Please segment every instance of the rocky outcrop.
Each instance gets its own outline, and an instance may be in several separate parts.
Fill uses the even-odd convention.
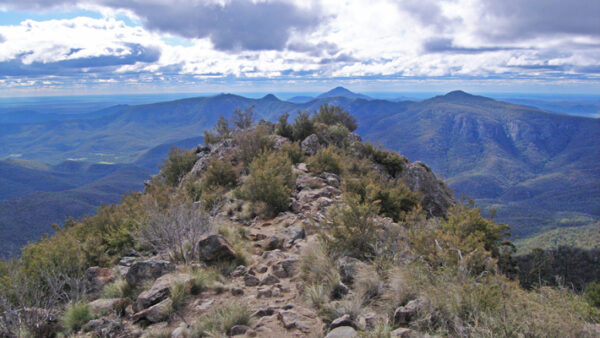
[[[172,300],[167,298],[159,303],[154,305],[135,314],[132,319],[135,321],[139,321],[144,319],[152,323],[156,323],[161,322],[167,320],[170,316],[172,312],[173,306]]]
[[[198,246],[201,259],[207,262],[222,260],[230,260],[235,258],[235,251],[232,246],[223,236],[219,235],[211,235],[203,239],[198,242]]]
[[[175,266],[171,263],[167,261],[150,259],[148,260],[137,262],[132,265],[125,276],[125,278],[130,285],[135,286],[139,286],[143,281],[154,279],[159,277],[167,273],[175,270]]]
[[[305,138],[301,143],[301,148],[303,152],[307,155],[313,155],[317,153],[322,147],[320,143],[319,138],[316,134],[311,134],[311,135]]]
[[[103,289],[105,284],[112,282],[114,278],[113,270],[108,268],[94,267],[90,267],[85,271],[84,277],[87,283],[88,291],[91,292],[97,292]]]
[[[427,165],[419,161],[407,164],[403,170],[400,179],[403,180],[412,191],[420,191],[423,195],[422,206],[424,210],[428,212],[429,216],[444,217],[449,207],[456,203],[451,191],[445,183],[439,180]]]
[[[326,338],[358,338],[359,336],[356,330],[353,328],[349,326],[340,326],[330,331],[325,337]]]
[[[417,315],[424,307],[427,303],[427,300],[423,298],[418,298],[408,302],[407,304],[396,309],[394,313],[394,323],[403,326],[409,325],[411,321],[414,320]]]

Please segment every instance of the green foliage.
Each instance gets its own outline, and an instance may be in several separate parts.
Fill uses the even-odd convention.
[[[295,142],[291,143],[286,143],[281,146],[280,151],[286,154],[289,158],[293,165],[294,164],[295,164],[303,162],[305,157],[300,145],[300,142]]]
[[[170,298],[172,302],[172,310],[176,311],[180,310],[182,307],[186,298],[190,295],[191,291],[188,285],[182,281],[176,279],[170,286]]]
[[[236,158],[243,163],[247,168],[254,159],[254,158],[263,152],[272,150],[273,148],[274,142],[270,134],[269,128],[264,125],[259,125],[252,130],[242,130],[237,136],[235,142],[237,146]]]
[[[247,129],[253,125],[255,119],[254,106],[251,106],[243,110],[239,108],[235,109],[232,117],[232,121],[235,126],[239,129]]]
[[[327,236],[323,237],[327,245],[328,251],[337,255],[341,256],[345,255],[361,259],[373,258],[375,254],[375,245],[377,238],[377,227],[373,217],[378,214],[379,208],[373,203],[361,203],[360,198],[355,195],[346,195],[344,199],[346,206],[340,205],[330,209],[330,213],[328,216],[328,222],[330,226],[331,237]]]
[[[192,333],[193,332],[192,336],[197,337],[207,335],[216,335],[229,334],[231,328],[237,325],[244,325],[249,326],[251,323],[251,312],[249,308],[246,304],[238,302],[229,302],[218,306],[214,307],[201,317],[199,321],[193,325]]]
[[[288,209],[291,190],[295,182],[290,160],[286,154],[278,152],[276,153],[264,153],[255,158],[250,165],[250,174],[242,187],[242,192],[243,198],[255,204],[260,202],[264,203],[265,210],[263,210],[264,215],[271,216]]]
[[[228,159],[217,159],[219,160],[212,161],[207,168],[202,177],[202,183],[203,187],[208,188],[212,187],[217,186],[228,188],[233,188],[237,184],[238,174],[236,170]]]
[[[133,292],[132,288],[129,284],[125,279],[119,278],[109,284],[105,285],[102,294],[102,298],[127,298],[131,296]]]
[[[163,164],[161,170],[161,175],[165,180],[168,185],[175,186],[179,183],[183,176],[189,172],[194,166],[196,159],[195,153],[191,150],[187,150],[175,147],[172,147],[169,152],[167,160],[163,160]]]
[[[294,126],[288,123],[289,113],[284,113],[278,117],[278,123],[276,131],[277,134],[281,136],[289,139],[292,140],[294,136]]]
[[[600,222],[595,222],[597,223],[585,226],[569,227],[562,227],[553,230],[547,231],[535,236],[516,240],[515,243],[520,254],[525,254],[536,248],[550,249],[562,246],[574,247],[584,249],[600,249]]]
[[[302,141],[307,137],[314,133],[314,124],[310,117],[310,112],[298,112],[295,118],[293,126],[293,140]]]
[[[217,121],[217,123],[213,130],[204,130],[204,144],[208,145],[215,144],[225,139],[230,137],[231,129],[229,125],[229,121],[222,115],[220,115]]]
[[[587,302],[591,305],[595,307],[600,308],[600,282],[591,282],[586,286],[584,296]]]
[[[395,177],[402,173],[403,168],[407,161],[405,157],[402,156],[395,152],[383,150],[373,145],[369,142],[365,142],[365,151],[368,157],[372,158],[376,163],[383,165],[386,170],[390,176]]]
[[[309,167],[312,172],[319,174],[325,172],[334,173],[332,174],[340,175],[343,170],[343,164],[341,156],[336,153],[336,149],[333,147],[327,147],[329,148],[322,149],[309,160]]]
[[[325,104],[320,106],[318,112],[315,111],[313,117],[314,122],[321,123],[331,126],[338,124],[342,125],[351,132],[357,129],[358,125],[357,126],[356,118],[343,109],[343,107]]]
[[[70,332],[76,332],[80,330],[88,321],[94,319],[94,315],[91,310],[88,304],[84,303],[71,303],[66,309],[64,313],[62,318],[62,322],[65,328]]]

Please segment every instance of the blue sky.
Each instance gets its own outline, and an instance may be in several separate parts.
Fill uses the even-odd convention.
[[[174,0],[86,0],[0,0],[0,96],[64,95],[116,93],[307,91],[316,92],[343,85],[359,91],[407,92],[426,91],[442,92],[457,89],[481,92],[600,93],[600,0],[502,0],[375,0],[369,1],[301,0]]]

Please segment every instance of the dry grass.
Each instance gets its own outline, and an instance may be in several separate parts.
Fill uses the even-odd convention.
[[[244,325],[249,326],[251,323],[251,312],[249,308],[246,304],[237,302],[228,302],[212,309],[201,317],[200,320],[193,325],[192,332],[192,337],[198,337],[206,335],[214,336],[218,336],[229,333],[230,329],[234,326],[239,325]]]

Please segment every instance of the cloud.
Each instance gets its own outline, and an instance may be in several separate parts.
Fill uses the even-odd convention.
[[[4,36],[0,34],[0,43],[2,43],[6,41],[5,37]]]
[[[449,38],[431,38],[433,39],[426,40],[423,44],[423,48],[426,53],[447,53],[470,54],[484,53],[488,52],[505,51],[519,49],[521,48],[501,47],[463,47],[454,45],[453,39]]]

